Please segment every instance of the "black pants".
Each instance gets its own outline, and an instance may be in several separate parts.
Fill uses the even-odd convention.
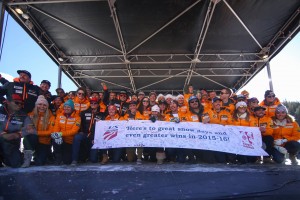
[[[51,146],[50,144],[48,145],[40,143],[38,143],[37,146],[35,154],[35,164],[38,165],[45,165],[49,156],[51,153]]]
[[[59,145],[54,142],[53,141],[53,145],[55,158],[56,163],[59,164],[62,162],[67,165],[71,164],[72,160],[72,144],[66,143],[64,142],[60,145]]]
[[[284,146],[290,155],[297,155],[299,153],[300,149],[300,143],[299,143],[296,141],[288,141]],[[281,153],[277,150],[274,147],[273,149],[273,154],[272,152],[273,159],[275,162],[280,163],[284,162],[285,158],[285,155]]]
[[[35,151],[38,143],[38,136],[33,134],[29,134],[29,135],[24,136],[23,140],[24,150],[30,150]]]
[[[0,154],[2,154],[3,159],[3,163],[8,166],[15,168],[20,167],[23,161],[21,153],[19,149],[20,149],[20,139],[14,140],[10,140],[10,141],[3,139],[5,138],[0,137]]]

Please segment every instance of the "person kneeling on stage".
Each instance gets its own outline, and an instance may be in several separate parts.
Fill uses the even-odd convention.
[[[8,97],[6,104],[0,107],[0,153],[3,157],[3,163],[8,166],[15,168],[20,167],[23,161],[22,156],[20,150],[20,145],[21,139],[23,136],[24,154],[24,162],[22,167],[29,167],[32,157],[34,149],[35,150],[38,140],[37,133],[32,121],[22,109],[24,103],[20,95],[16,94],[12,94],[10,99]]]

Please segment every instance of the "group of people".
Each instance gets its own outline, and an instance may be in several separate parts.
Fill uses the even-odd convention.
[[[169,94],[164,95],[151,92],[147,95],[142,91],[130,95],[127,91],[122,90],[117,93],[113,91],[109,92],[107,86],[102,82],[103,91],[97,92],[81,87],[75,91],[67,93],[61,88],[56,89],[56,95],[52,95],[50,91],[51,83],[47,80],[43,80],[39,86],[32,84],[31,73],[26,70],[18,70],[19,77],[10,82],[0,76],[0,100],[2,105],[0,109],[0,163],[12,167],[29,167],[33,161],[35,165],[56,164],[77,165],[81,162],[89,162],[105,164],[109,162],[117,162],[126,161],[141,164],[146,161],[156,162],[160,165],[164,162],[195,163],[199,162],[212,163],[238,163],[257,162],[260,158],[251,156],[245,156],[213,151],[176,148],[157,148],[143,147],[135,148],[129,147],[100,150],[92,149],[95,133],[95,123],[100,120],[114,121],[119,120],[150,120],[154,123],[158,121],[164,121],[176,123],[185,122],[192,122],[255,127],[259,127],[262,137],[263,147],[270,156],[262,158],[264,163],[284,163],[286,158],[290,159],[292,164],[297,164],[297,156],[300,149],[300,131],[299,126],[289,114],[287,108],[283,105],[271,90],[266,91],[262,103],[255,97],[249,98],[249,93],[245,91],[235,96],[229,88],[223,88],[218,97],[216,91],[196,90],[191,84],[185,88],[183,93],[176,96]],[[21,140],[23,144],[23,149],[21,149]]]

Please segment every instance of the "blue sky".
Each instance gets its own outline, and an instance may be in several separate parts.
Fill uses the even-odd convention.
[[[48,56],[28,35],[10,16],[8,22],[5,39],[0,66],[0,74],[8,74],[14,77],[18,76],[17,71],[19,69],[25,69],[31,72],[34,83],[39,85],[41,81],[45,79],[49,80],[52,84],[50,90],[54,95],[57,87],[58,78],[58,67]],[[300,70],[300,33],[270,62],[271,67],[272,77],[275,94],[279,97],[280,100],[300,101],[300,94],[299,90],[300,86],[299,74]],[[262,101],[265,90],[269,90],[269,85],[266,67],[246,86],[237,93],[245,89],[250,92],[250,97],[256,97]],[[75,84],[63,74],[62,79],[62,87],[67,91],[77,90]]]

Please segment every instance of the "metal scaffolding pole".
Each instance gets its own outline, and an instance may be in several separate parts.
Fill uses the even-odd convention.
[[[274,90],[272,80],[271,71],[269,62],[266,63],[266,64],[268,76],[269,83],[270,89],[271,90],[274,92]]]
[[[2,44],[2,39],[3,25],[4,21],[5,9],[5,5],[7,0],[2,0],[4,1],[0,1],[0,46],[4,44]]]
[[[61,84],[62,72],[62,67],[63,66],[59,65],[58,70],[58,83],[57,88],[61,88]]]

